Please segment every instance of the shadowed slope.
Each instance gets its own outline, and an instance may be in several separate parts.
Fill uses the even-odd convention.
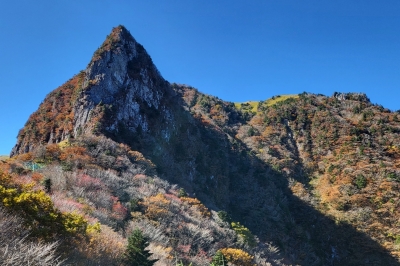
[[[353,135],[358,148],[361,141],[358,137],[366,132],[366,125],[354,125],[357,119],[348,114],[347,108],[353,108],[356,113],[371,106],[363,95],[349,94],[352,98],[341,102],[324,97],[304,94],[281,101],[258,103],[256,115],[251,110],[238,110],[235,105],[201,93],[192,88],[175,84],[170,84],[162,78],[143,47],[137,43],[124,27],[120,26],[113,30],[93,57],[87,68],[60,88],[49,94],[37,112],[33,114],[20,134],[11,155],[35,152],[49,143],[58,143],[63,140],[79,139],[88,143],[94,134],[101,138],[105,136],[133,151],[138,151],[155,165],[159,177],[178,184],[197,197],[209,208],[216,211],[225,210],[236,220],[246,225],[264,242],[271,242],[281,248],[283,258],[294,265],[400,265],[382,246],[383,232],[379,232],[379,243],[371,238],[377,238],[371,231],[359,232],[360,228],[338,218],[337,211],[346,212],[346,204],[340,205],[341,200],[353,195],[332,194],[337,190],[323,190],[339,184],[339,178],[326,183],[325,169],[330,174],[339,163],[335,162],[331,172],[328,163],[331,154],[330,146],[339,147],[337,140],[344,140]],[[128,193],[123,195],[117,194],[124,205],[132,200]],[[333,118],[347,123],[321,122],[319,117]],[[325,127],[330,134],[325,136],[318,130]],[[390,118],[375,108],[372,112]],[[375,141],[377,149],[387,144]],[[372,218],[380,222],[385,221],[376,216]],[[394,215],[387,214],[392,224]],[[98,151],[99,156],[108,151]],[[124,188],[114,189],[122,193]],[[391,176],[396,179],[397,171]],[[397,157],[396,148],[392,153]],[[310,183],[311,178],[316,184]]]

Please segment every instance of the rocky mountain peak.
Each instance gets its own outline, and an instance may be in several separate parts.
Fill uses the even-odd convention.
[[[75,135],[83,129],[88,127],[86,125],[90,118],[90,113],[98,104],[113,105],[118,109],[114,122],[106,127],[112,130],[116,128],[118,122],[131,123],[135,121],[132,129],[136,128],[140,123],[144,129],[147,126],[138,121],[142,119],[138,116],[140,102],[145,102],[148,107],[158,108],[166,83],[153,63],[151,58],[147,53],[143,46],[139,44],[123,26],[118,26],[112,30],[102,45],[95,53],[85,72],[86,76],[82,86],[81,96],[75,106],[75,122],[74,131]]]
[[[145,131],[148,127],[148,119],[138,111],[143,108],[158,109],[163,96],[169,88],[168,83],[162,77],[144,47],[136,41],[124,26],[119,26],[114,28],[100,47],[94,54],[86,69],[62,86],[49,94],[36,112],[31,116],[26,125],[19,134],[17,143],[11,155],[32,151],[35,147],[49,143],[56,143],[70,137],[75,137],[83,133],[92,132],[100,128],[110,131],[118,130],[118,124],[124,124],[130,131],[135,131],[139,125]],[[37,130],[37,124],[43,124],[42,130]],[[54,113],[60,113],[55,122]],[[32,125],[32,129],[26,129]]]
[[[136,41],[130,33],[124,26],[120,25],[114,28],[113,28],[109,35],[108,34],[106,38],[102,44],[95,52],[90,63],[101,59],[103,54],[106,52],[113,50],[118,50],[125,49],[129,50],[133,48],[135,48],[129,45],[130,44],[134,44],[137,42]]]

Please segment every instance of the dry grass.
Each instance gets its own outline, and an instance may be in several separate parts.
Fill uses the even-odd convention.
[[[248,102],[240,103],[234,103],[235,107],[239,110],[243,109],[242,108],[242,104],[248,104],[252,107],[251,111],[256,112],[257,112],[257,110],[259,103],[258,101],[246,101]]]
[[[296,94],[289,94],[287,95],[281,95],[275,96],[271,98],[266,101],[267,102],[267,106],[271,106],[279,102],[284,101],[290,98],[292,98],[296,99],[300,97]]]
[[[283,101],[288,100],[286,99],[292,98],[296,99],[300,97],[296,94],[288,94],[286,95],[280,95],[274,96],[266,101],[266,105],[269,106],[271,106]],[[236,109],[241,110],[242,110],[244,105],[249,105],[251,106],[251,110],[249,111],[255,112],[257,113],[259,105],[259,102],[257,101],[247,101],[242,103],[238,102],[234,103]]]
[[[0,160],[5,161],[9,159],[10,157],[6,155],[0,155]]]
[[[30,231],[25,230],[23,226],[23,221],[21,218],[7,214],[0,206],[0,265],[4,266],[19,265],[28,265],[37,266],[42,265],[55,266],[62,265],[62,261],[58,256],[56,252],[58,246],[57,242],[50,243],[34,242],[30,242],[27,237]]]

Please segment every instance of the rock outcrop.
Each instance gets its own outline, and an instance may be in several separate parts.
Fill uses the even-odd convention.
[[[169,88],[168,84],[161,76],[143,46],[136,42],[130,34],[124,27],[121,26],[114,29],[108,38],[99,49],[85,71],[85,77],[82,87],[82,92],[74,107],[74,136],[83,131],[94,130],[88,126],[94,126],[90,122],[96,106],[101,105],[109,106],[112,105],[119,110],[114,110],[113,122],[112,120],[104,127],[109,131],[118,130],[118,123],[123,123],[130,131],[136,131],[139,126],[144,131],[148,131],[148,120],[139,111],[142,105],[157,110],[161,109],[161,99]]]
[[[17,143],[12,151],[11,156],[32,151],[41,144],[56,143],[72,137],[76,137],[83,133],[89,133],[100,129],[99,128],[118,134],[121,126],[135,133],[138,129],[145,132],[149,130],[149,120],[146,113],[139,111],[143,109],[151,109],[155,112],[166,114],[166,119],[170,118],[169,113],[162,104],[162,98],[167,94],[173,93],[168,82],[164,80],[143,47],[131,35],[122,25],[114,28],[103,44],[95,53],[87,68],[64,85],[48,95],[37,111],[30,118],[19,134]],[[57,116],[59,106],[64,106],[63,111],[68,112],[69,116]],[[36,126],[43,123],[42,130],[37,131]],[[64,128],[64,124],[68,124],[68,129]],[[55,110],[49,110],[48,106]],[[160,112],[162,108],[165,112]]]

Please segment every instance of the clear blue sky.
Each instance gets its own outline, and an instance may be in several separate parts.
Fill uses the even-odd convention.
[[[97,0],[75,1],[16,0],[3,2],[0,11],[0,107],[0,154],[8,154],[15,143],[18,131],[48,93],[85,68],[93,53],[97,49],[114,26],[123,24],[147,50],[163,76],[169,81],[191,85],[203,92],[230,101],[264,100],[274,95],[309,92],[331,95],[334,91],[347,92],[365,92],[371,100],[393,110],[400,110],[400,0],[379,1],[375,0],[298,0],[206,1],[202,0],[138,1],[134,0],[118,1]]]

